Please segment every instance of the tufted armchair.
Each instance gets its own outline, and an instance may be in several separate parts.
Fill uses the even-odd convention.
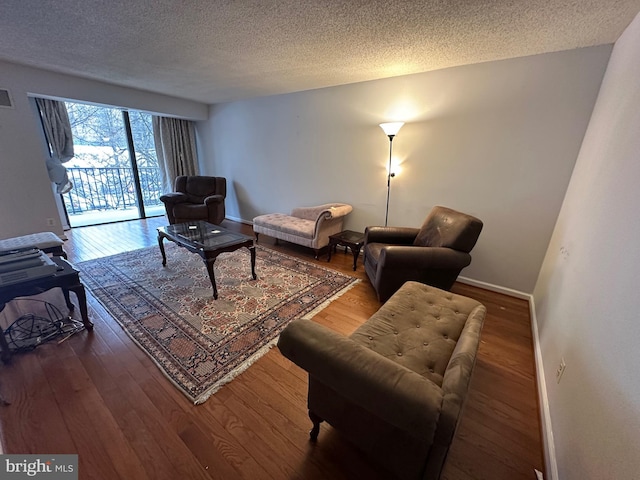
[[[318,439],[320,421],[326,421],[372,459],[391,473],[390,478],[430,480],[438,479],[456,430],[466,398],[479,344],[486,308],[475,300],[416,282],[407,282],[370,318],[349,337],[345,337],[311,320],[293,320],[280,335],[278,347],[283,355],[308,372],[309,378],[307,404],[313,425],[310,435],[312,440]]]
[[[202,176],[178,176],[175,181],[175,191],[161,196],[160,200],[164,203],[168,219],[170,224],[186,223],[192,221],[201,220],[218,225],[225,219],[226,179],[222,177]]]
[[[316,259],[321,248],[329,245],[329,236],[342,231],[344,219],[353,209],[351,205],[340,203],[330,203],[317,206],[293,208],[290,215],[279,213],[267,214],[258,216],[253,219],[253,229],[257,239],[261,232],[272,237],[294,243],[314,249]]]
[[[369,227],[365,230],[364,251],[364,260],[365,270],[376,291],[379,301],[384,302],[408,280],[413,280],[447,290],[451,288],[462,269],[471,264],[471,257],[469,253],[475,245],[483,226],[483,222],[472,216],[441,206],[436,206],[430,211],[421,228],[397,227]]]

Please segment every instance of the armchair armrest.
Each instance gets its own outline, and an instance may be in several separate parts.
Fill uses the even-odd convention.
[[[378,268],[409,268],[414,269],[463,268],[470,264],[471,256],[467,253],[443,247],[428,247],[387,245],[381,249],[380,255],[378,261]]]
[[[412,245],[419,231],[419,228],[370,226],[365,229],[365,236],[364,243],[381,243],[401,245]]]
[[[204,204],[208,206],[210,205],[223,203],[224,201],[224,196],[222,195],[213,195],[206,197],[204,200]]]
[[[161,196],[160,199],[163,203],[167,204],[171,204],[184,203],[188,201],[188,198],[186,194],[179,192],[171,192]]]
[[[310,320],[295,320],[289,324],[279,337],[278,346],[282,354],[307,371],[310,375],[331,388],[347,399],[387,422],[406,431],[419,431],[422,438],[432,440],[438,422],[443,398],[442,391],[436,384],[416,373],[331,330]]]

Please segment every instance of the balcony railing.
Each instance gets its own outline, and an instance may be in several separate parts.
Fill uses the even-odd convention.
[[[106,210],[117,210],[135,207],[137,203],[135,184],[132,168],[116,167],[84,168],[71,167],[66,170],[75,188],[63,196],[68,214],[73,215],[91,211]],[[162,194],[162,189],[159,169],[152,167],[139,167],[138,170],[144,202],[144,206],[157,205],[161,203],[159,198]]]

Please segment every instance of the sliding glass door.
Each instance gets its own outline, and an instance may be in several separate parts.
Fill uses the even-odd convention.
[[[135,160],[134,164],[137,169],[140,189],[140,196],[146,217],[159,216],[165,213],[164,207],[159,198],[162,194],[162,183],[155,148],[151,115],[140,111],[130,111],[124,113],[130,126],[131,137],[135,154]]]
[[[81,226],[162,215],[164,211],[160,202],[161,184],[154,144],[150,114],[134,111],[123,111],[119,109],[71,102],[66,102],[73,135],[75,157],[65,165],[74,188],[63,196],[65,206],[71,227]]]

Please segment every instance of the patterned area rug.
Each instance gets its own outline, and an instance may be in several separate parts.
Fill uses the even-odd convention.
[[[311,317],[356,283],[357,279],[272,250],[257,247],[256,271],[258,280],[251,279],[250,256],[247,249],[221,254],[214,265],[219,297],[217,301],[212,298],[212,288],[204,263],[198,255],[166,242],[167,266],[162,268],[160,251],[157,246],[76,264],[83,282],[130,336],[155,362],[170,380],[196,404],[201,403],[263,355],[273,346],[280,332],[293,319]]]

